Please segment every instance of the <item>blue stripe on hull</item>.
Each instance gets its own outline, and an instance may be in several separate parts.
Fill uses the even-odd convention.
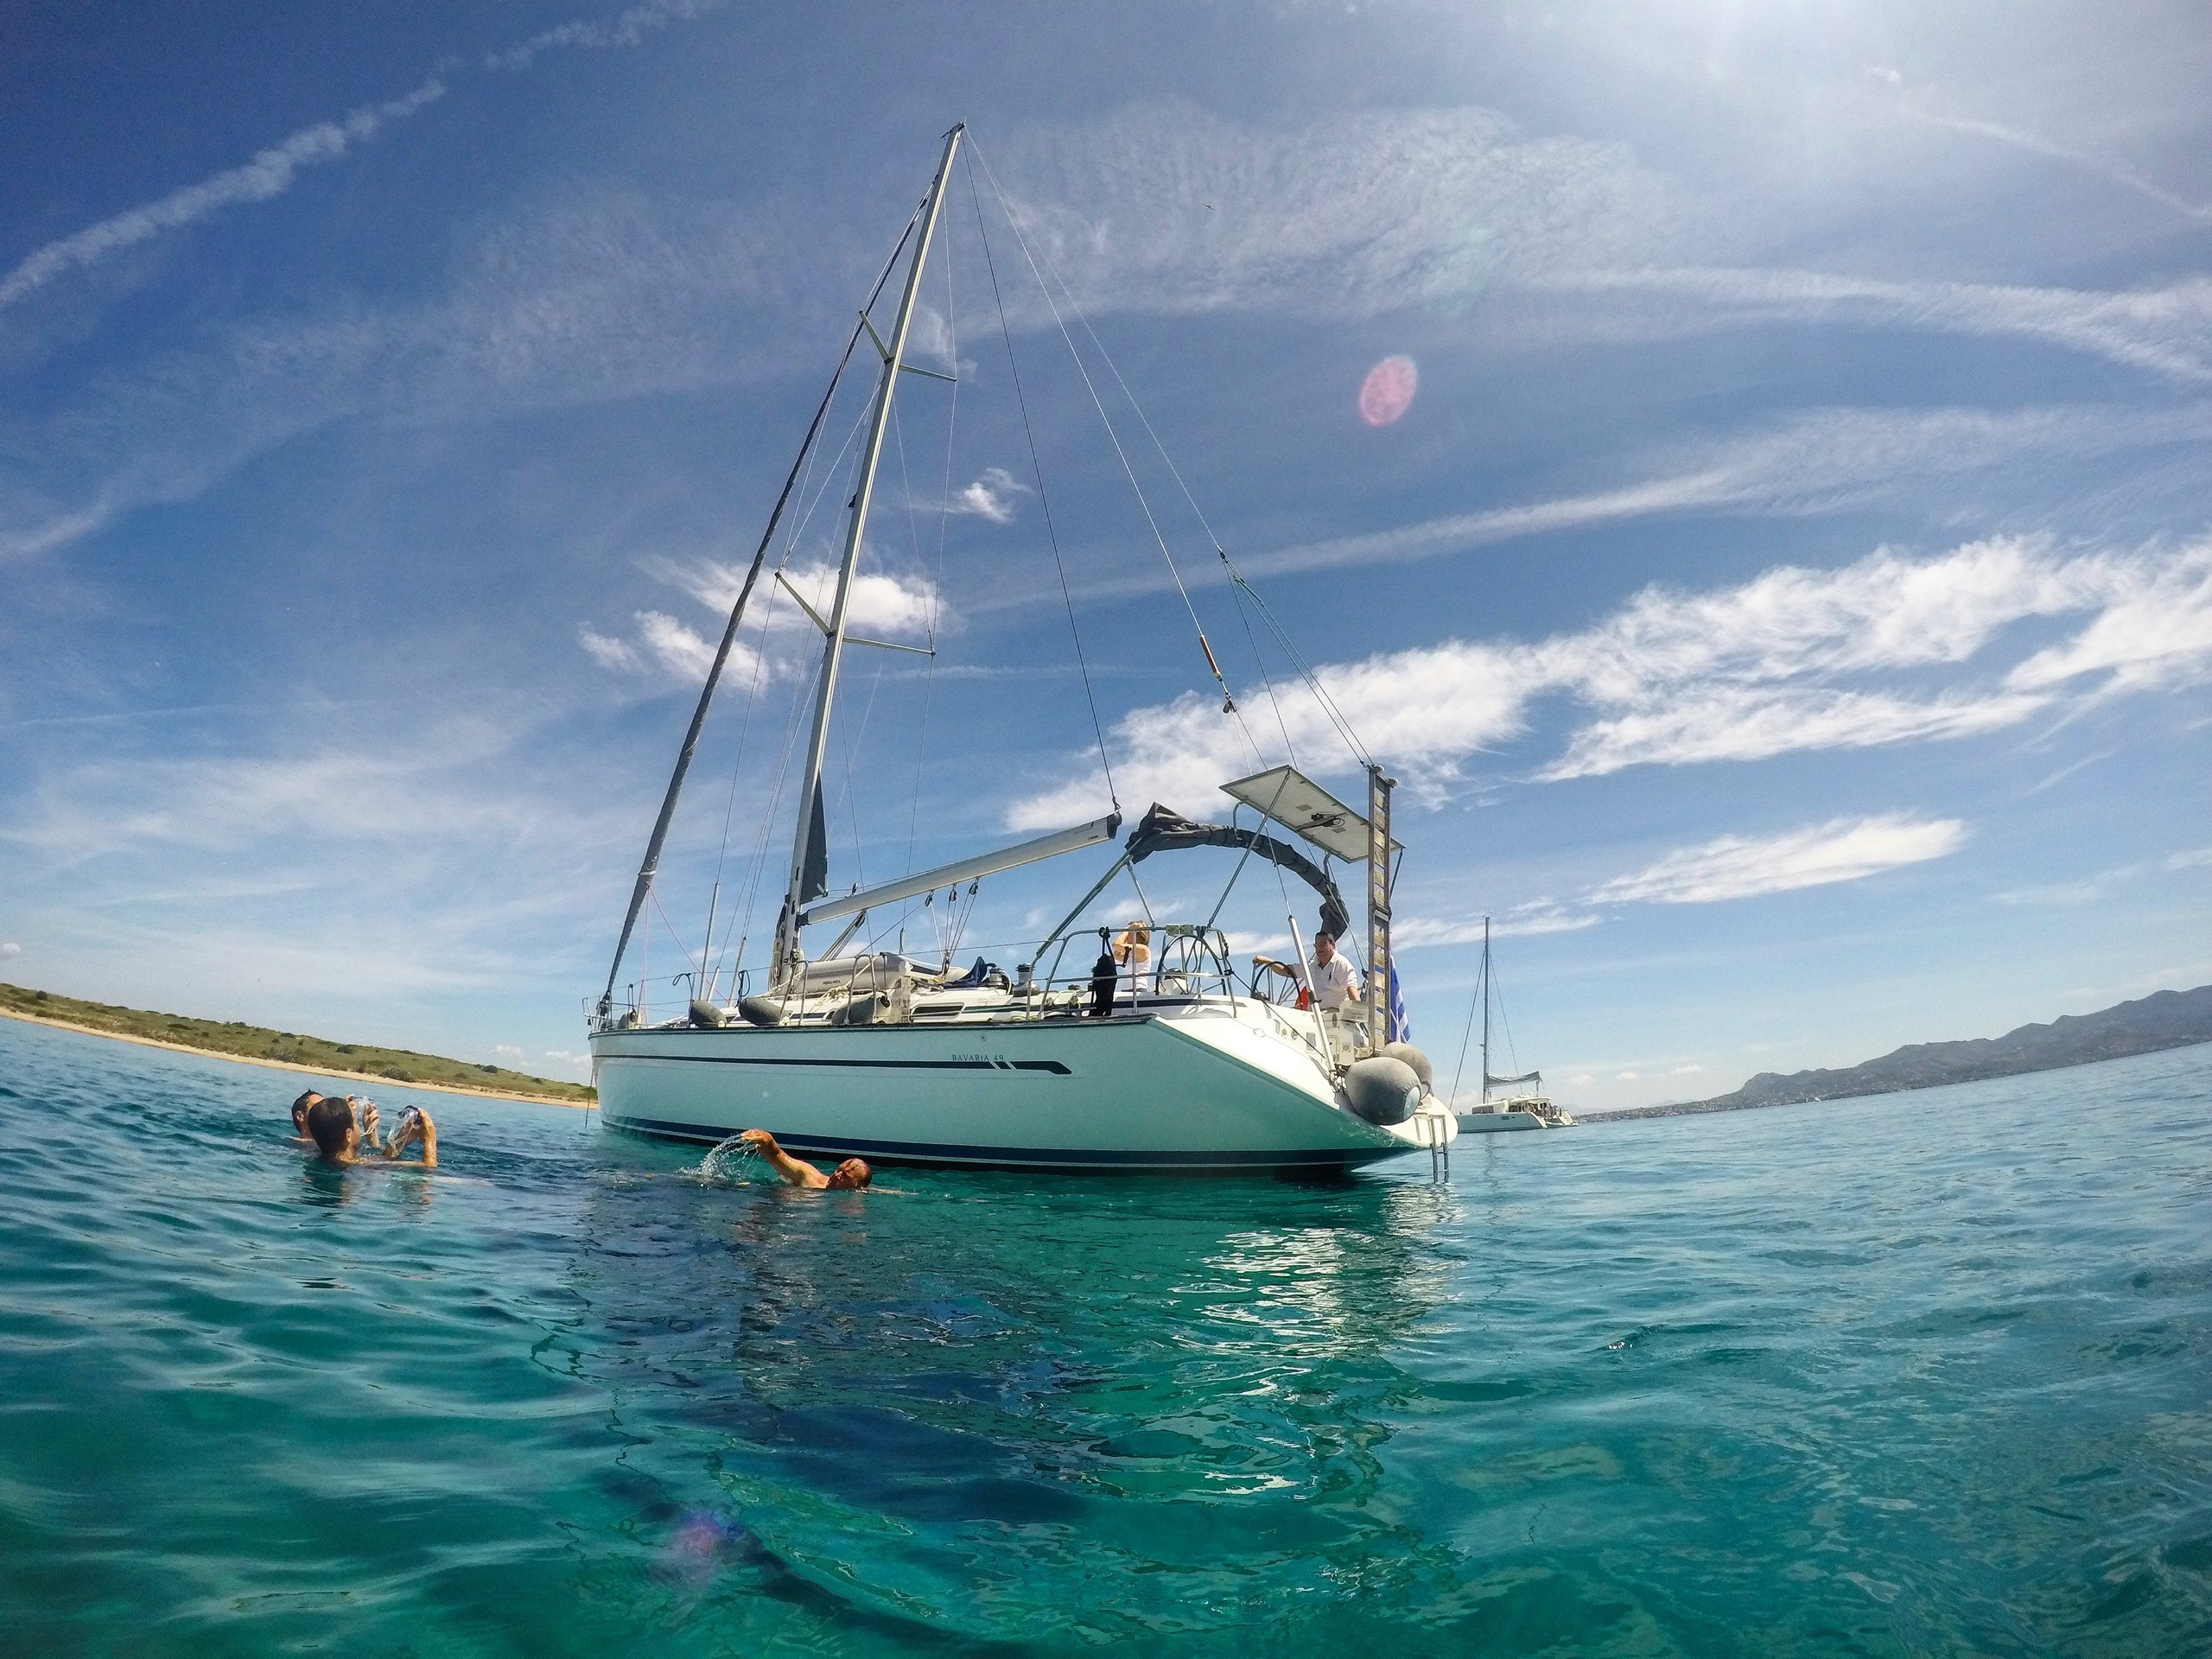
[[[848,1139],[827,1141],[772,1131],[787,1150],[821,1157],[861,1156],[890,1164],[1013,1169],[1052,1169],[1084,1172],[1341,1170],[1418,1148],[1409,1147],[1351,1148],[1339,1150],[1272,1151],[1231,1149],[1180,1151],[1055,1150]],[[712,1127],[652,1119],[616,1117],[601,1111],[607,1127],[653,1137],[712,1145],[729,1139],[731,1132]]]

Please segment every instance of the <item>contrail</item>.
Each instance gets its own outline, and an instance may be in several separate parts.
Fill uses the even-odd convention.
[[[0,280],[0,307],[14,304],[68,270],[87,266],[164,231],[183,227],[229,206],[271,199],[288,189],[300,169],[335,160],[389,122],[403,118],[445,95],[445,84],[434,77],[401,99],[354,111],[340,121],[320,123],[302,129],[255,156],[251,161],[37,249]]]
[[[302,169],[337,160],[391,122],[403,119],[445,95],[447,84],[435,75],[404,98],[357,110],[340,119],[305,127],[256,155],[251,161],[41,247],[0,279],[0,308],[14,304],[68,270],[84,268],[162,232],[182,228],[229,206],[272,199],[286,191]],[[606,20],[580,20],[552,29],[484,57],[484,67],[492,70],[523,70],[543,52],[567,48],[606,48],[636,45],[657,32],[726,8],[732,0],[645,0]]]
[[[655,32],[725,9],[733,0],[644,0],[610,19],[597,21],[579,20],[543,31],[509,48],[486,54],[486,68],[512,70],[527,67],[540,52],[568,47],[601,48],[636,45]]]

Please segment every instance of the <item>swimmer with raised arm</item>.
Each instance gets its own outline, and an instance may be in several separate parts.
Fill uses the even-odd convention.
[[[377,1113],[372,1103],[361,1102],[359,1116],[352,1098],[318,1097],[304,1109],[304,1125],[317,1147],[321,1161],[340,1167],[371,1160],[397,1161],[410,1145],[419,1146],[422,1166],[435,1168],[437,1131],[429,1114],[419,1108],[409,1108],[388,1143],[376,1138]]]
[[[753,1128],[743,1132],[740,1138],[759,1148],[762,1155],[786,1184],[810,1190],[861,1190],[872,1181],[872,1172],[867,1163],[857,1158],[846,1159],[827,1176],[812,1165],[791,1156],[782,1149],[769,1131]]]

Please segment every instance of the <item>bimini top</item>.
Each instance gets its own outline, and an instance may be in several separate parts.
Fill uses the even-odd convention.
[[[1224,791],[1330,854],[1350,863],[1365,863],[1370,851],[1370,827],[1367,819],[1334,798],[1320,785],[1287,765],[1220,785]],[[1402,850],[1402,844],[1393,839],[1393,850]]]
[[[1333,937],[1343,938],[1350,929],[1351,918],[1335,883],[1325,871],[1288,845],[1251,829],[1193,823],[1155,802],[1125,842],[1125,861],[1132,866],[1156,852],[1206,846],[1244,849],[1256,853],[1311,885],[1322,899],[1321,927]]]

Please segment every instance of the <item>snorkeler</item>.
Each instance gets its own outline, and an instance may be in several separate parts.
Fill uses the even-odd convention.
[[[779,1147],[770,1132],[764,1129],[753,1128],[743,1131],[741,1138],[759,1148],[763,1157],[788,1185],[809,1190],[858,1190],[867,1188],[873,1178],[868,1164],[857,1158],[849,1158],[838,1164],[831,1173],[825,1175],[811,1164],[792,1157]]]
[[[315,1103],[327,1098],[317,1090],[308,1090],[301,1094],[291,1104],[291,1117],[296,1137],[302,1141],[312,1140],[307,1127],[308,1112]]]
[[[379,1142],[375,1136],[376,1111],[372,1104],[364,1102],[362,1116],[358,1119],[352,1099],[319,1096],[304,1109],[305,1126],[323,1162],[341,1166],[362,1162],[365,1157],[397,1161],[409,1145],[420,1146],[422,1166],[436,1166],[436,1128],[429,1114],[418,1107],[409,1107],[388,1143]]]

